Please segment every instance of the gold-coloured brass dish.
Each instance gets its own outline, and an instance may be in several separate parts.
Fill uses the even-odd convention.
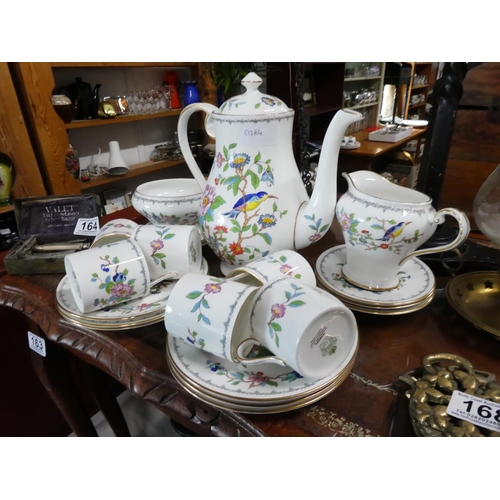
[[[452,279],[448,284],[446,288],[446,295],[448,300],[451,305],[458,313],[477,327],[494,335],[500,338],[500,274],[495,271],[477,271],[459,275]]]

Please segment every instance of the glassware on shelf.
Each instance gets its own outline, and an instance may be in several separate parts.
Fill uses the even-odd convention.
[[[499,164],[482,185],[478,191],[473,202],[473,215],[475,221],[482,233],[490,239],[495,244],[500,245],[500,166]]]

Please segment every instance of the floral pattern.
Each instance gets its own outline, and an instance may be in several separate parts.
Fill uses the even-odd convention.
[[[115,223],[111,222],[105,225],[100,229],[103,230],[111,228],[123,229],[124,228],[131,230],[133,230],[135,226],[133,226],[129,224],[119,223]]]
[[[198,215],[197,211],[189,212],[181,216],[164,214],[161,212],[158,213],[156,212],[153,213],[145,210],[138,211],[152,223],[158,225],[196,225],[198,220]]]
[[[406,246],[412,243],[417,243],[420,238],[424,236],[418,229],[414,231],[413,236],[406,236],[402,234],[404,229],[412,222],[399,222],[393,219],[381,219],[373,217],[367,217],[364,221],[370,225],[362,225],[370,229],[365,229],[359,230],[358,225],[363,221],[356,219],[355,213],[347,213],[343,208],[337,212],[337,218],[344,233],[346,242],[352,245],[363,245],[368,251],[387,250],[393,252],[397,255],[400,255]]]
[[[271,210],[262,208],[267,200],[279,198],[261,189],[261,184],[270,187],[274,185],[274,177],[270,159],[264,160],[259,152],[253,159],[246,152],[237,150],[237,143],[232,143],[217,154],[215,165],[220,171],[215,179],[216,186],[226,186],[233,196],[238,198],[232,208],[221,214],[227,217],[225,224],[218,224],[213,228],[208,224],[214,221],[215,211],[227,203],[223,196],[217,194],[215,186],[206,185],[199,211],[199,224],[203,231],[208,244],[220,259],[228,263],[240,265],[249,260],[266,256],[270,251],[266,249],[261,250],[260,245],[249,244],[261,238],[264,245],[272,245],[272,237],[267,230],[276,226],[279,220],[287,214],[287,210],[280,211],[277,203],[273,202]],[[247,259],[237,258],[244,254],[248,254]]]
[[[156,265],[161,265],[162,269],[166,269],[165,259],[167,255],[160,251],[164,248],[164,241],[171,239],[175,237],[175,233],[171,233],[169,232],[171,228],[163,228],[155,231],[158,236],[158,238],[149,242],[152,249],[151,257]]]
[[[274,338],[276,346],[279,347],[279,337],[278,333],[282,331],[281,326],[277,320],[283,318],[288,308],[297,308],[303,306],[306,302],[296,299],[305,293],[299,291],[303,289],[292,282],[290,285],[293,291],[285,291],[285,301],[281,303],[272,304],[270,310],[270,318],[267,323],[269,334],[272,340]]]
[[[198,338],[198,333],[189,329],[188,330],[188,335],[186,338],[187,342],[193,345],[202,349],[205,347],[205,343],[204,339]]]
[[[315,213],[311,216],[307,215],[304,216],[306,219],[311,221],[309,228],[313,230],[315,233],[308,238],[311,243],[313,243],[319,240],[323,237],[325,232],[330,226],[330,224],[326,224],[322,225],[322,218],[315,220]]]
[[[278,387],[280,383],[290,383],[303,377],[295,371],[293,371],[273,377],[267,376],[261,371],[256,372],[245,370],[240,371],[228,370],[222,366],[219,362],[215,362],[208,360],[206,362],[207,368],[219,376],[224,377],[228,383],[234,386],[245,384],[248,388],[263,387],[267,386]]]
[[[268,262],[271,263],[275,263],[280,265],[279,272],[283,275],[288,276],[292,276],[298,279],[302,277],[300,273],[293,274],[293,268],[287,263],[288,259],[285,255],[281,255],[278,257],[274,256],[270,256]]]
[[[211,323],[208,317],[204,314],[204,310],[210,309],[208,296],[220,293],[222,289],[223,280],[216,278],[210,278],[210,283],[207,283],[201,291],[197,290],[189,292],[185,297],[191,300],[197,300],[190,312],[193,313],[198,313],[197,318],[197,322],[202,321],[210,326]]]
[[[99,258],[105,262],[101,266],[101,270],[105,273],[109,273],[112,267],[114,267],[114,275],[109,274],[103,281],[96,272],[92,273],[91,278],[91,282],[100,282],[98,289],[104,289],[109,296],[108,298],[95,299],[94,306],[105,306],[119,303],[130,300],[137,293],[134,289],[136,279],[132,279],[128,280],[128,271],[125,267],[120,273],[118,264],[120,263],[118,257],[111,258],[109,254]]]

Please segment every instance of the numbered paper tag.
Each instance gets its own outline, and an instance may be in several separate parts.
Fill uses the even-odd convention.
[[[253,122],[245,123],[244,126],[240,127],[239,134],[240,135],[239,144],[246,146],[254,146],[258,147],[263,146],[269,146],[277,144],[278,140],[278,123],[272,122],[258,121],[254,123]],[[264,162],[268,158],[263,158]]]
[[[500,404],[495,403],[481,398],[458,391],[454,391],[447,408],[447,414],[491,430],[500,432]]]
[[[29,347],[34,351],[40,355],[44,357],[46,356],[46,352],[45,343],[44,339],[41,338],[31,332],[28,331],[28,337]]]
[[[73,234],[77,235],[90,236],[95,236],[99,230],[99,220],[97,216],[92,218],[79,218],[75,227]]]

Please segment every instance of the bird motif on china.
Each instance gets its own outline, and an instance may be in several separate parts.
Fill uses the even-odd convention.
[[[263,202],[269,198],[277,198],[276,196],[270,195],[263,191],[255,193],[251,193],[243,196],[238,200],[230,211],[223,214],[224,215],[236,219],[240,213],[244,212],[246,213],[250,211],[254,210]]]
[[[390,240],[392,241],[401,234],[403,230],[407,225],[411,223],[412,222],[400,222],[387,230],[382,238],[377,239],[377,241],[382,241],[386,242]]]

